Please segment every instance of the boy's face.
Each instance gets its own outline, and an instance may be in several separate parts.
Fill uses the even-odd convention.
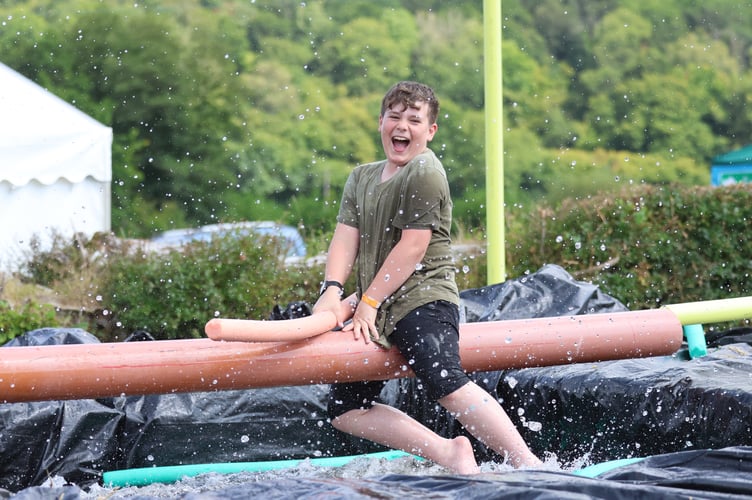
[[[433,137],[438,127],[436,123],[429,123],[428,103],[422,102],[417,102],[415,107],[407,107],[403,104],[396,104],[386,110],[379,120],[379,127],[383,147],[388,161],[395,166],[403,166],[419,154],[423,152]]]

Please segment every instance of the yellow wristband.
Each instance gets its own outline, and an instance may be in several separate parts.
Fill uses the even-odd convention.
[[[377,301],[373,298],[365,294],[364,293],[361,297],[361,301],[374,308],[377,309],[380,307],[381,303]]]

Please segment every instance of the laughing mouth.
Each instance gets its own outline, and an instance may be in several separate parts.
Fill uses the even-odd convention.
[[[410,143],[410,139],[400,136],[394,136],[392,139],[392,143],[395,151],[401,152],[406,150]]]

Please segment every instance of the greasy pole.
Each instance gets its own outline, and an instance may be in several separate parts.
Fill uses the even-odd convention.
[[[202,339],[0,348],[0,403],[77,399],[302,385],[361,380],[380,380],[413,376],[405,360],[395,349],[385,350],[372,343],[355,342],[350,332],[331,331],[313,337],[287,342],[245,342]],[[599,361],[672,354],[682,346],[682,326],[674,313],[665,309],[462,324],[460,345],[462,365],[468,372],[545,366],[559,364]]]

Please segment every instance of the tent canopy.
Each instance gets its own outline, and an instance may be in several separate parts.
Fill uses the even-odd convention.
[[[110,230],[110,195],[112,130],[0,62],[0,176],[0,246],[0,263],[7,263],[17,259],[31,238],[36,235],[42,245],[51,234],[71,235],[77,232],[88,234]]]

